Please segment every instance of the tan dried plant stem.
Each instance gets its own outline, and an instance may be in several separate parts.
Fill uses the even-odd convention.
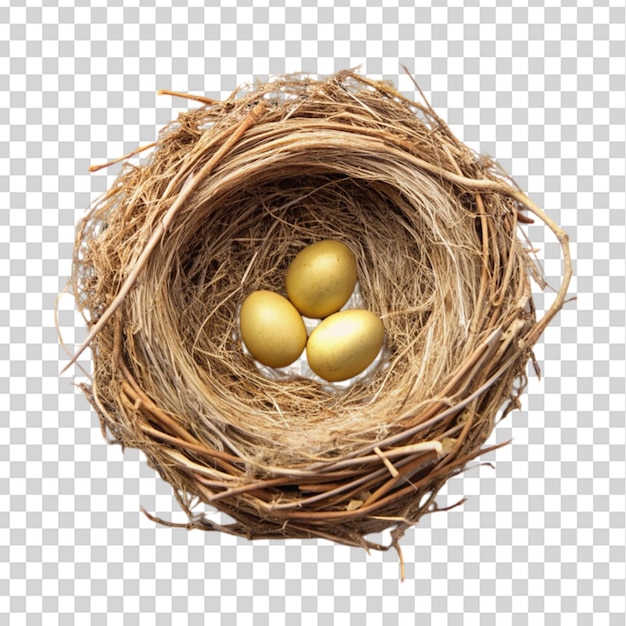
[[[438,510],[434,499],[441,486],[474,459],[499,446],[484,446],[497,419],[518,406],[534,344],[564,304],[572,271],[566,233],[525,195],[491,159],[477,155],[460,142],[426,102],[412,102],[390,86],[346,70],[323,81],[289,76],[239,91],[223,102],[190,95],[203,106],[184,113],[162,131],[146,164],[125,166],[115,183],[87,214],[78,231],[71,287],[90,330],[67,367],[89,346],[93,353],[93,374],[83,389],[114,441],[143,450],[151,466],[169,483],[190,520],[186,526],[256,538],[318,537],[365,548],[398,548],[403,532],[427,513]],[[246,295],[257,288],[284,292],[284,273],[291,259],[305,245],[323,238],[341,238],[358,257],[360,287],[367,306],[384,320],[389,357],[372,377],[344,391],[333,392],[306,378],[269,379],[243,354],[238,337],[237,308]],[[533,218],[554,232],[563,252],[563,277],[552,304],[537,320],[530,284],[543,278],[518,234]],[[221,525],[192,510],[197,499],[222,511],[232,519]],[[392,544],[382,545],[372,535],[392,528]]]

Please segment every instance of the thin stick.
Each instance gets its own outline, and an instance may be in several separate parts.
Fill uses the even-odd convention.
[[[542,319],[537,322],[525,339],[527,345],[533,345],[539,338],[549,323],[557,314],[563,306],[571,278],[573,273],[568,234],[550,218],[533,202],[522,192],[515,191],[511,191],[510,195],[526,207],[546,224],[553,232],[560,243],[563,255],[564,265],[564,272],[560,288],[554,301]]]
[[[388,457],[384,455],[384,454],[378,446],[374,447],[374,451],[381,460],[390,473],[395,479],[399,474],[398,470],[393,466]]]
[[[213,105],[219,102],[218,100],[212,99],[204,96],[194,95],[186,93],[174,91],[163,89],[156,91],[157,95],[168,95],[176,97],[179,97],[194,101],[197,101],[207,105]]]
[[[97,165],[93,165],[88,168],[89,172],[93,173],[110,166],[125,160],[142,152],[156,146],[157,142],[151,142],[151,143],[137,148],[126,154],[120,157],[106,163]]]

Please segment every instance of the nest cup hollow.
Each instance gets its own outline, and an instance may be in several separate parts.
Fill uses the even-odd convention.
[[[86,342],[93,351],[93,373],[83,388],[105,428],[121,445],[139,448],[172,489],[190,520],[185,526],[232,533],[249,538],[322,538],[365,548],[386,549],[425,514],[436,510],[435,496],[443,484],[491,447],[484,447],[497,419],[518,406],[533,345],[563,304],[571,270],[566,234],[523,194],[491,158],[477,155],[460,142],[426,102],[409,101],[391,86],[347,70],[323,80],[290,75],[237,91],[223,102],[200,98],[201,106],[183,113],[160,133],[146,164],[126,164],[114,184],[93,206],[79,226],[70,285],[91,332]],[[275,380],[264,377],[240,348],[237,309],[253,290],[269,290],[285,295],[284,275],[290,262],[303,247],[323,239],[341,240],[357,258],[360,291],[367,308],[384,320],[387,354],[385,361],[368,379],[336,392],[305,378]],[[533,219],[542,220],[561,242],[564,258],[563,282],[551,307],[537,320],[530,283],[545,284],[519,228]],[[225,512],[232,520],[221,524],[194,512],[198,500]],[[392,543],[383,546],[371,535],[391,528]]]

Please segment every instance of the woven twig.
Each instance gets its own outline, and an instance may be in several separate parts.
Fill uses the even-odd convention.
[[[385,550],[367,536],[391,527],[394,547],[405,530],[435,508],[435,496],[443,484],[483,453],[496,418],[516,408],[527,381],[525,372],[535,342],[563,305],[571,273],[567,235],[487,157],[479,157],[457,139],[427,103],[409,101],[390,86],[347,71],[322,81],[288,76],[235,93],[223,102],[193,96],[203,106],[185,113],[161,132],[146,165],[126,165],[114,184],[84,218],[78,232],[71,287],[91,331],[71,362],[89,345],[93,352],[93,376],[83,388],[108,432],[123,445],[143,449],[151,465],[169,482],[190,519],[188,527],[218,530],[251,538],[320,537],[351,545]],[[358,258],[360,289],[367,306],[384,320],[388,357],[372,377],[336,394],[306,378],[268,380],[242,351],[238,338],[237,309],[246,295],[257,288],[284,292],[284,270],[303,246],[325,237],[343,240]],[[563,251],[563,281],[543,318],[536,319],[530,280],[544,286],[542,276],[520,238],[520,225],[534,221],[539,218],[557,237]],[[198,499],[227,513],[235,521],[224,526],[193,514],[192,503]]]

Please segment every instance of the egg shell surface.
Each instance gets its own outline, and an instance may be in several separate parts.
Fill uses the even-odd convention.
[[[285,284],[288,298],[300,312],[307,317],[322,319],[340,310],[350,297],[357,281],[357,265],[355,256],[345,244],[337,240],[321,240],[306,247],[296,255],[287,270]]]
[[[362,372],[374,361],[384,343],[384,326],[382,320],[371,311],[362,309],[349,309],[331,315],[325,319],[314,329],[309,337],[306,347],[307,358],[310,368],[320,377],[330,382],[336,382],[348,379]]]
[[[241,337],[246,347],[255,359],[267,366],[275,368],[287,366],[297,359],[303,352],[307,339],[307,332],[301,316],[294,306],[284,297],[277,293],[265,290],[258,290],[250,294],[243,302],[240,312],[240,327]]]

